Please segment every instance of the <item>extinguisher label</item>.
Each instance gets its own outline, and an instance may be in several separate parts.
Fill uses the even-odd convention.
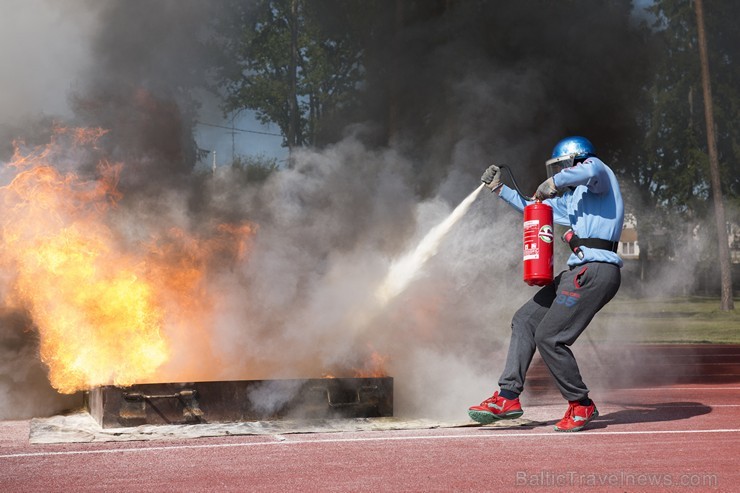
[[[552,243],[554,236],[553,230],[551,225],[545,224],[540,228],[539,233],[539,238],[546,243]]]
[[[532,260],[539,259],[540,254],[539,249],[538,239],[540,228],[540,224],[539,220],[529,220],[524,222],[523,244],[524,248],[523,253],[523,260]]]

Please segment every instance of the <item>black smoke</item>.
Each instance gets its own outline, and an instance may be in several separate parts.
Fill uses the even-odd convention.
[[[433,195],[452,169],[476,175],[493,160],[515,166],[522,188],[533,189],[544,176],[543,163],[556,141],[569,134],[585,135],[594,142],[604,160],[617,166],[636,139],[640,89],[645,83],[649,61],[645,31],[636,24],[631,2],[614,0],[553,2],[534,0],[515,2],[401,0],[376,6],[362,31],[366,84],[360,96],[365,103],[331,124],[335,134],[324,139],[334,143],[345,137],[347,128],[358,123],[385,137],[365,140],[370,147],[392,146],[415,162],[417,194],[424,197]],[[72,106],[80,123],[111,129],[106,141],[113,156],[130,163],[121,185],[135,191],[183,185],[197,160],[197,144],[192,136],[200,102],[196,93],[209,85],[208,76],[219,58],[208,39],[215,36],[216,16],[230,16],[228,7],[198,0],[147,2],[147,0],[105,1],[99,9],[99,22],[92,38],[92,62],[73,96]],[[325,10],[327,21],[338,26],[355,3],[325,0],[312,7]]]
[[[99,21],[91,39],[92,62],[70,100],[77,122],[84,126],[98,126],[110,131],[103,142],[107,156],[112,160],[126,163],[127,171],[122,176],[121,188],[125,195],[156,194],[165,189],[185,186],[197,160],[197,144],[194,139],[195,122],[199,105],[197,92],[205,86],[210,56],[206,47],[209,3],[195,0],[150,2],[144,0],[106,1],[100,6]]]
[[[392,107],[397,118],[392,124],[391,139],[417,160],[423,179],[421,190],[431,194],[452,167],[476,174],[491,161],[505,162],[517,168],[523,188],[533,189],[544,176],[544,163],[558,139],[573,134],[588,136],[606,162],[612,163],[635,143],[640,90],[645,85],[650,60],[645,30],[635,22],[631,2],[614,0],[551,2],[530,0],[515,2],[456,1],[450,2],[400,2],[404,8],[388,13],[387,29],[375,39],[386,49],[373,48],[370,76],[377,75],[369,95],[375,107]],[[378,105],[374,97],[380,97],[384,104]]]

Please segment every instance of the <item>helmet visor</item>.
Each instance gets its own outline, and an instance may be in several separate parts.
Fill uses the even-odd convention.
[[[546,166],[548,178],[552,178],[556,174],[566,168],[573,166],[574,162],[575,154],[570,154],[550,159],[551,160],[546,161]]]

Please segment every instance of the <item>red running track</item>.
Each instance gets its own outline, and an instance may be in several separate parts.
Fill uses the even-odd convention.
[[[547,393],[539,397],[540,405],[529,408],[531,414],[548,416],[546,425],[512,428],[472,427],[399,431],[229,437],[171,441],[29,445],[29,421],[0,422],[0,492],[169,491],[486,491],[507,492],[525,488],[540,491],[740,491],[740,379],[718,383],[705,378],[703,382],[612,390],[593,396],[602,414],[585,431],[573,434],[557,433],[551,430],[566,408]]]

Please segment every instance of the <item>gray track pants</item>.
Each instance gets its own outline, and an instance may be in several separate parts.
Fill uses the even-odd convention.
[[[522,306],[513,317],[511,338],[505,367],[499,381],[499,387],[519,393],[523,392],[526,373],[537,348],[556,382],[563,397],[570,401],[586,398],[589,391],[581,377],[576,360],[569,346],[573,344],[601,308],[614,297],[621,283],[620,267],[607,263],[591,262],[560,273],[552,283],[539,290],[534,297]]]

